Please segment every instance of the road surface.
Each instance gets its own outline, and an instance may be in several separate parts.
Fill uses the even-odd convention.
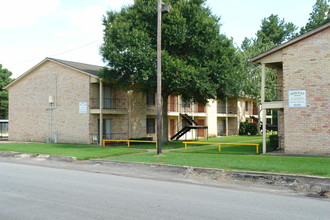
[[[0,162],[0,219],[8,220],[13,219],[125,219],[199,219],[291,219],[329,219],[330,213],[330,199],[319,199],[263,192],[223,188],[184,183],[154,180],[72,170],[51,168],[28,165]]]

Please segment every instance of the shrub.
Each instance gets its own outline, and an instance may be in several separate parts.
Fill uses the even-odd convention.
[[[276,150],[279,146],[279,139],[278,135],[270,135],[269,137],[270,143],[270,147],[272,150]]]
[[[253,123],[245,122],[241,122],[240,125],[239,131],[239,135],[256,135],[258,133],[257,129],[257,125]]]

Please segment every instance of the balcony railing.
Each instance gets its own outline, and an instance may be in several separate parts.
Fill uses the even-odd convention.
[[[117,110],[123,109],[127,109],[127,100],[125,99],[119,99],[107,98],[103,98],[103,109],[119,109]],[[95,98],[93,98],[92,100],[91,98],[90,108],[93,109],[100,109],[100,104],[99,99]]]
[[[226,109],[222,108],[218,108],[217,111],[218,109],[217,113],[220,114],[237,114],[237,107],[228,107],[228,112],[226,112]]]
[[[170,112],[174,112],[191,113],[205,113],[205,106],[197,104],[191,104],[193,103],[187,104],[188,103],[183,104],[173,103],[168,103],[168,111]]]

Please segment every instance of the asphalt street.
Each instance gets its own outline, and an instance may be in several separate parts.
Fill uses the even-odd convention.
[[[329,200],[283,195],[273,193],[215,187],[184,183],[155,180],[73,170],[51,168],[20,164],[0,162],[0,219],[138,219],[292,219],[328,219],[330,215],[330,204]]]

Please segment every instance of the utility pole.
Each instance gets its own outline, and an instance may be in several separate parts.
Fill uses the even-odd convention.
[[[158,13],[157,20],[157,147],[158,145],[157,151],[157,155],[162,154],[162,126],[163,123],[162,118],[162,95],[161,93],[162,89],[161,78],[162,80],[161,67],[161,29],[162,9],[162,0],[158,0],[157,15]]]
[[[162,13],[169,13],[171,6],[169,5],[163,5],[162,1],[158,0],[158,4],[157,11],[158,15],[157,18],[157,146],[158,146],[157,150],[157,154],[162,154],[162,135],[163,129],[162,124],[163,126],[162,111],[162,96],[161,92],[162,90],[162,86],[161,79],[162,81],[161,58],[161,29],[162,17]]]

